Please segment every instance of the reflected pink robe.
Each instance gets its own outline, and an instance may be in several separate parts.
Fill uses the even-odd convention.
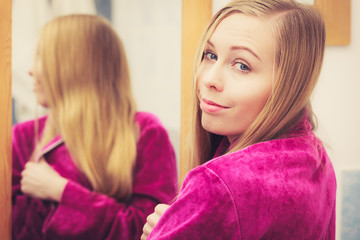
[[[92,191],[89,182],[79,171],[73,162],[65,145],[63,144],[46,154],[45,158],[51,166],[63,176],[70,179],[64,190],[60,203],[56,203],[49,201],[43,201],[23,195],[20,190],[21,172],[29,159],[35,147],[34,138],[34,120],[16,125],[13,129],[13,170],[12,187],[13,219],[13,239],[27,239],[31,240],[44,239],[97,239],[139,239],[147,216],[153,212],[155,206],[159,203],[170,203],[176,195],[178,187],[175,154],[166,131],[159,121],[153,114],[138,112],[136,116],[136,120],[140,127],[141,133],[137,146],[137,155],[133,186],[133,191],[131,199],[128,203],[119,202],[112,198]],[[47,117],[39,119],[39,130],[42,131]],[[58,140],[59,136],[52,141]]]
[[[255,144],[242,150],[221,156],[217,153],[216,157],[208,162],[194,169],[187,174],[178,198],[163,215],[149,236],[148,240],[178,240],[186,239],[197,240],[208,239],[239,240],[275,239],[288,240],[300,239],[317,240],[322,239],[331,240],[335,239],[335,215],[336,181],[334,170],[322,144],[311,131],[311,127],[308,121],[304,119],[293,131],[288,133],[284,138]],[[223,140],[219,148],[219,152],[228,147],[228,142]]]

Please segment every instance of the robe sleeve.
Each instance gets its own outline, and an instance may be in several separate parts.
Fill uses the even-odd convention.
[[[224,181],[213,171],[203,166],[200,166],[189,172],[184,181],[180,196],[165,212],[149,236],[148,240],[170,240],[190,239],[194,240],[209,239],[219,239],[219,235],[223,239],[242,239],[240,229],[236,207],[234,200]]]
[[[34,121],[29,121],[15,125],[12,129],[12,233],[13,239],[42,239],[42,234],[40,230],[44,220],[48,214],[50,208],[49,206],[49,202],[29,197],[25,195],[21,192],[21,173],[24,169],[25,165],[29,160],[35,147],[34,126]],[[45,118],[41,118],[39,122],[40,128],[44,125]]]
[[[22,125],[17,125],[12,128],[12,198],[14,199],[17,195],[21,194],[20,186],[21,174],[27,161],[29,160],[34,149],[35,145],[34,133],[30,132],[32,131],[26,126],[32,124],[29,122]]]
[[[155,206],[160,203],[170,203],[176,195],[178,190],[176,163],[175,154],[166,131],[157,121],[150,121],[145,123],[140,123],[142,127],[140,138],[137,145],[137,160],[133,186],[133,191],[130,202],[126,204],[100,193],[94,192],[72,181],[68,182],[65,188],[60,202],[55,212],[44,225],[43,231],[46,232],[46,237],[53,239],[124,239],[140,239],[142,232],[142,228],[146,221],[146,217],[153,212]]]

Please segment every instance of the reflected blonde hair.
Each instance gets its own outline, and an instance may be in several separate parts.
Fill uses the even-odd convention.
[[[274,78],[273,89],[267,102],[258,116],[227,153],[237,151],[253,144],[281,137],[287,131],[299,121],[305,110],[308,112],[308,118],[314,130],[315,122],[311,107],[310,98],[319,77],[323,60],[325,41],[325,26],[322,16],[313,6],[303,5],[291,0],[236,0],[231,2],[214,15],[204,33],[198,49],[194,73],[192,126],[187,155],[190,160],[185,167],[189,170],[211,159],[215,146],[214,139],[221,137],[208,132],[201,126],[201,111],[198,100],[196,83],[197,79],[196,73],[201,63],[206,43],[220,22],[229,15],[235,13],[242,13],[248,15],[267,18],[271,21],[277,45],[274,47],[277,72]]]
[[[50,115],[46,123],[43,135],[37,149],[41,149],[46,144],[57,134],[61,135],[75,163],[88,179],[95,191],[120,199],[128,199],[132,191],[133,169],[136,156],[136,126],[134,118],[136,110],[135,103],[131,92],[130,79],[127,61],[121,40],[108,21],[98,16],[80,14],[60,17],[48,23],[41,32],[37,49],[37,57],[41,65],[42,82],[50,110]]]

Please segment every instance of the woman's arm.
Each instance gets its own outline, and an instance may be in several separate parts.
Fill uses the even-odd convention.
[[[34,121],[30,122],[27,122],[19,124],[13,127],[12,132],[12,196],[13,202],[17,195],[22,194],[20,189],[21,173],[25,169],[25,164],[29,161],[33,151],[35,147],[34,126]]]
[[[218,175],[205,167],[201,166],[191,171],[185,178],[182,189],[177,200],[165,211],[151,232],[147,239],[150,240],[173,240],[190,239],[194,240],[211,239],[242,239],[240,231],[239,219],[233,198],[226,185]]]
[[[13,239],[42,239],[41,229],[43,222],[51,208],[48,201],[43,201],[39,199],[29,197],[21,192],[21,186],[20,182],[22,178],[21,174],[25,167],[25,166],[29,161],[35,148],[35,140],[34,121],[28,121],[26,122],[20,123],[14,126],[12,130],[12,231]],[[39,134],[41,131],[45,123],[46,117],[39,118]]]
[[[65,188],[61,201],[55,212],[44,224],[43,228],[49,238],[64,239],[140,239],[141,229],[147,215],[159,201],[150,196],[144,195],[134,195],[129,203],[119,202],[108,196],[91,191],[74,182],[70,181]]]
[[[62,177],[43,159],[38,162],[26,162],[24,172],[23,170],[21,174],[22,178],[20,182],[21,184],[21,191],[25,194],[31,197],[38,198],[42,200],[49,200],[59,202],[65,187],[68,181],[66,178]]]
[[[131,198],[127,203],[120,202],[108,196],[92,191],[73,181],[69,181],[65,187],[59,205],[54,213],[45,223],[43,228],[47,236],[59,239],[139,239],[142,233],[142,228],[146,221],[146,217],[151,213],[156,205],[160,203],[170,203],[176,196],[178,187],[177,180],[176,160],[173,148],[169,140],[167,133],[163,127],[156,122],[152,121],[143,122],[139,140],[137,146],[137,160],[134,174],[133,191]]]

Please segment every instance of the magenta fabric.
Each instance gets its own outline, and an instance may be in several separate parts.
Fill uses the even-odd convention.
[[[27,239],[31,240],[44,239],[94,239],[98,240],[103,239],[140,239],[147,216],[153,212],[155,206],[160,203],[169,203],[175,198],[178,189],[175,153],[165,129],[159,121],[157,117],[149,113],[138,112],[135,118],[141,129],[140,137],[137,144],[137,153],[136,166],[134,172],[133,192],[130,202],[124,203],[99,193],[92,191],[89,182],[74,164],[64,143],[46,154],[45,158],[51,166],[63,176],[70,180],[63,193],[60,203],[35,199],[22,194],[20,188],[21,172],[29,159],[35,147],[34,136],[34,121],[29,121],[16,125],[13,129],[13,174],[12,181],[13,239]],[[39,130],[42,131],[47,117],[42,117],[39,121]],[[60,138],[56,137],[52,142]]]
[[[336,180],[334,170],[322,144],[311,131],[310,123],[305,120],[283,138],[259,143],[229,154],[219,156],[189,172],[185,178],[178,198],[163,215],[149,236],[148,240],[213,239],[220,239],[229,240],[242,239],[246,240],[267,239],[275,240],[302,239],[312,240],[325,239],[335,239],[335,214]],[[224,139],[219,148],[219,153],[229,145]]]

